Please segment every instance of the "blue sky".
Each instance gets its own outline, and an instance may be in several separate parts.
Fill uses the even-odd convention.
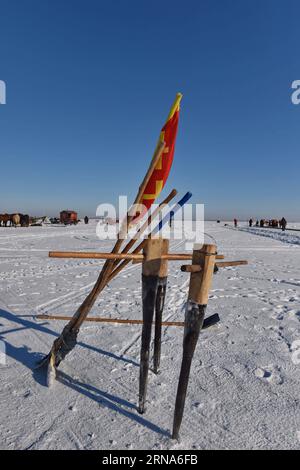
[[[81,215],[94,215],[97,205],[103,202],[115,202],[118,194],[127,194],[132,199],[150,160],[162,125],[177,91],[183,92],[180,124],[174,163],[163,195],[175,186],[181,193],[189,190],[194,194],[193,202],[205,203],[207,218],[285,217],[291,220],[300,220],[299,193],[299,145],[300,107],[291,103],[291,83],[300,78],[300,61],[298,48],[300,41],[300,4],[298,0],[199,0],[195,1],[133,0],[0,0],[0,78],[7,84],[7,105],[0,105],[0,155],[1,163],[0,212],[20,211],[35,214],[57,215],[61,208],[78,209]]]

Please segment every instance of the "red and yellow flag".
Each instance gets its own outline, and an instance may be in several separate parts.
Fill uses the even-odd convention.
[[[182,94],[178,93],[172,106],[166,122],[160,133],[159,142],[164,142],[165,144],[164,151],[155,168],[142,196],[141,203],[148,209],[149,209],[162,190],[168,177],[172,164],[174,155],[176,138],[179,118],[180,102],[182,98]]]

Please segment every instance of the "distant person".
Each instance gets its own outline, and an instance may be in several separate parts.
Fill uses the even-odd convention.
[[[236,218],[234,220],[234,227],[236,228],[238,224],[238,222]]]
[[[281,227],[282,231],[285,231],[286,230],[287,222],[285,218],[283,217],[281,220]]]
[[[253,219],[251,218],[250,217],[249,223],[249,227],[252,227],[253,223]]]
[[[259,227],[259,222],[260,221],[256,220],[256,225],[255,223],[256,227]]]
[[[264,227],[264,223],[265,223],[264,219],[261,219],[260,222],[260,226],[261,228]]]
[[[87,224],[89,223],[89,219],[88,216],[85,216],[84,219],[84,223]]]

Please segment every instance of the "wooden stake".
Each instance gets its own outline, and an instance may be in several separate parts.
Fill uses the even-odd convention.
[[[215,261],[216,249],[216,245],[210,245],[206,244],[199,250],[194,250],[192,264],[195,265],[200,265],[202,271],[195,273],[191,273],[189,291],[188,295],[188,299],[193,301],[198,304],[203,305],[207,305],[209,293],[212,281]]]
[[[149,356],[151,337],[151,330],[156,303],[159,281],[167,277],[168,264],[166,260],[162,260],[162,255],[168,252],[169,240],[159,239],[149,239],[146,244],[144,250],[144,254],[145,258],[143,263],[142,276],[142,288],[143,310],[143,321],[141,347],[140,366],[139,395],[139,405],[138,409],[139,413],[144,413],[147,388],[149,365]],[[160,343],[158,337],[156,342]],[[157,327],[161,329],[161,324]],[[158,343],[156,350],[158,353]],[[159,320],[159,315],[157,319]]]
[[[198,272],[192,272],[190,278],[190,283],[187,306],[185,316],[185,326],[183,342],[183,353],[175,407],[172,438],[177,439],[179,435],[180,426],[182,421],[186,395],[188,384],[192,360],[197,343],[200,331],[203,325],[208,298],[213,276],[216,252],[216,245],[203,245],[202,249],[193,251],[192,265],[199,265],[202,269]]]

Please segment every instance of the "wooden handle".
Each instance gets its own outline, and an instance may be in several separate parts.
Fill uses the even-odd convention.
[[[216,253],[216,246],[212,245],[204,244],[200,250],[194,250],[192,264],[194,265],[198,265],[201,267],[201,271],[191,273],[189,293],[188,298],[193,301],[200,305],[207,305],[208,301],[209,293],[212,281],[214,269]]]
[[[240,260],[236,261],[218,262],[215,263],[215,265],[219,268],[228,267],[232,266],[247,265],[248,263],[248,261],[244,260]],[[191,273],[200,272],[202,268],[198,265],[185,265],[181,266],[181,272],[187,272]],[[137,260],[133,262],[140,262]]]
[[[187,272],[191,273],[200,272],[202,268],[201,267],[200,265],[185,265],[181,266],[181,272]]]
[[[169,244],[169,239],[156,238],[158,239],[148,239],[146,243],[143,251],[144,255],[142,270],[143,275],[148,276],[152,276],[167,277],[168,273],[168,258],[165,256],[168,254]]]
[[[248,261],[244,260],[239,260],[235,261],[231,261],[221,262],[217,262],[215,263],[218,268],[230,267],[231,266],[247,265],[248,263]]]

